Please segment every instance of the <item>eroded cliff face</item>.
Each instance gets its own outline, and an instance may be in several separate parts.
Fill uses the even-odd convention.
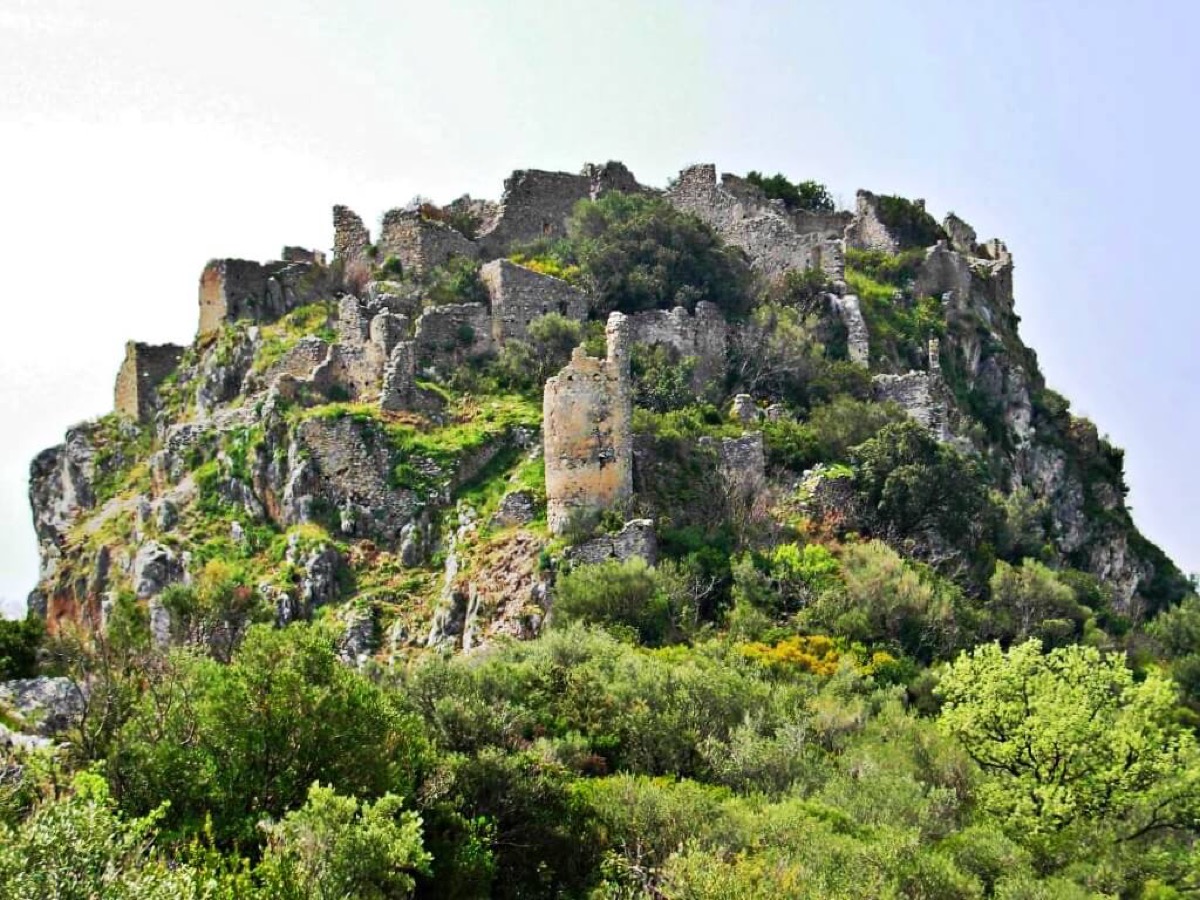
[[[188,348],[131,346],[117,386],[117,413],[68,430],[65,441],[33,460],[29,493],[42,564],[29,608],[52,625],[73,620],[98,628],[122,593],[148,605],[156,640],[229,641],[243,623],[231,619],[199,634],[169,589],[176,584],[203,603],[231,597],[282,624],[344,602],[348,658],[417,643],[470,648],[499,635],[535,635],[551,606],[548,550],[580,515],[653,508],[651,481],[673,466],[634,441],[629,355],[634,344],[663,346],[693,361],[693,390],[723,390],[731,361],[751,323],[726,322],[715,305],[637,313],[610,321],[607,359],[579,353],[538,398],[445,390],[456,374],[528,335],[529,324],[549,311],[584,325],[593,316],[591,298],[573,285],[504,257],[519,242],[560,235],[573,204],[615,190],[650,193],[619,163],[574,174],[516,173],[501,205],[463,199],[442,210],[410,209],[386,219],[397,265],[387,263],[354,212],[335,207],[335,259],[290,247],[281,263],[214,261],[200,279],[200,335]],[[1020,339],[1014,305],[1012,256],[1000,241],[978,242],[970,226],[952,214],[939,226],[916,204],[899,226],[885,199],[862,193],[854,213],[803,214],[787,210],[743,180],[693,166],[661,198],[701,220],[746,255],[758,289],[806,268],[826,278],[820,309],[847,334],[847,354],[880,399],[895,402],[939,439],[983,460],[1009,503],[1021,506],[1021,546],[1031,555],[1094,573],[1112,591],[1116,608],[1135,619],[1178,573],[1165,557],[1139,535],[1126,508],[1121,455],[1044,384],[1035,355]],[[693,486],[713,493],[704,515],[723,515],[732,497],[746,509],[756,493],[792,487],[766,484],[760,422],[790,415],[779,403],[761,412],[753,396],[739,395],[732,418],[747,434],[695,446]],[[425,276],[453,254],[485,265],[478,299],[439,306]],[[879,315],[887,306],[933,309],[938,340],[905,350],[890,345]],[[855,253],[905,259],[909,274],[885,300],[855,294]],[[654,521],[639,518],[628,542],[619,528],[596,544],[629,555],[652,555]],[[828,490],[827,515],[851,526],[853,496]],[[728,447],[754,449],[730,462]]]

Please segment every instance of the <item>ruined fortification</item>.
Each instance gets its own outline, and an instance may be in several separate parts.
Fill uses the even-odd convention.
[[[803,415],[774,389],[739,377],[738,366],[759,348],[761,322],[729,320],[713,302],[611,315],[602,359],[576,349],[568,364],[544,384],[540,436],[533,420],[505,424],[463,452],[414,458],[393,439],[466,424],[498,404],[453,386],[462,366],[515,350],[539,319],[552,313],[586,326],[600,305],[585,288],[519,263],[518,246],[564,236],[576,205],[612,191],[650,193],[708,224],[722,240],[745,255],[758,293],[790,273],[819,269],[825,287],[801,301],[829,349],[844,341],[854,395],[894,404],[935,436],[969,453],[992,452],[1003,491],[1027,490],[1049,508],[1045,544],[1113,585],[1115,608],[1126,609],[1154,571],[1131,532],[1113,526],[1127,517],[1120,480],[1095,486],[1078,460],[1111,456],[1111,449],[1070,414],[1047,411],[1036,359],[1016,338],[1012,256],[1000,240],[981,241],[969,224],[951,213],[939,227],[920,203],[859,191],[854,211],[818,212],[791,209],[746,180],[705,165],[689,166],[663,191],[641,185],[624,165],[609,162],[572,173],[527,169],[512,173],[498,202],[462,197],[442,209],[424,201],[388,209],[374,236],[361,217],[345,206],[333,207],[332,260],[321,250],[286,245],[277,261],[214,259],[204,267],[199,283],[197,339],[191,348],[129,343],[114,389],[115,421],[72,429],[65,444],[39,455],[30,477],[42,572],[30,607],[49,618],[102,617],[113,580],[126,577],[167,638],[173,625],[157,599],[167,584],[193,575],[181,547],[151,538],[178,527],[199,492],[196,460],[204,460],[205,501],[237,516],[228,539],[244,543],[246,522],[286,528],[319,521],[343,539],[369,543],[362,553],[393,552],[402,567],[420,566],[442,548],[439,519],[456,501],[456,491],[495,462],[544,458],[547,526],[554,535],[572,534],[604,512],[671,515],[646,504],[673,458],[654,460],[654,435],[640,434],[635,468],[631,355],[637,345],[669,349],[666,365],[690,366],[693,395],[721,405],[741,436],[700,439],[687,449],[691,475],[714,515],[751,521],[775,476],[770,424]],[[942,343],[870,319],[887,300],[862,303],[846,283],[846,257],[848,249],[905,253],[906,282],[894,282],[897,318],[921,302],[936,309]],[[301,586],[257,586],[286,622],[335,596],[340,553],[327,547],[288,550],[289,564],[304,572]],[[594,536],[571,551],[576,562],[655,556],[655,521],[638,517],[618,533]],[[153,431],[147,495],[104,496],[98,469],[122,463],[112,444],[132,445]],[[853,485],[815,469],[801,480],[833,527],[854,525]],[[534,571],[538,542],[525,530],[529,593],[503,601],[523,623],[512,633],[531,634],[544,611],[546,584]],[[489,520],[495,529],[536,529],[540,493],[526,484],[508,490]],[[107,517],[131,514],[134,548],[127,553],[104,542],[84,558],[76,541],[113,533]],[[478,267],[478,281],[446,303],[433,270],[457,259],[454,276]],[[1004,436],[1003,447],[980,437],[980,409]],[[488,591],[462,593],[467,621]],[[1087,515],[1095,507],[1106,511],[1098,526]],[[457,590],[447,562],[447,596]]]
[[[553,534],[564,534],[570,527],[603,510],[624,505],[632,495],[632,392],[629,368],[627,319],[623,314],[611,313],[606,329],[606,358],[588,357],[582,347],[577,348],[569,364],[544,385],[543,419],[548,525]]]
[[[118,373],[114,393],[114,408],[119,413],[142,422],[151,421],[157,400],[157,387],[175,371],[186,348],[176,345],[151,345],[129,341],[126,346],[126,354]]]

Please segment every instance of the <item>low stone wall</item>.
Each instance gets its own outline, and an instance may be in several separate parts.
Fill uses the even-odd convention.
[[[625,524],[620,532],[598,536],[569,549],[564,556],[574,564],[598,564],[610,560],[623,561],[636,557],[641,558],[653,567],[657,560],[657,538],[652,519],[635,519]]]

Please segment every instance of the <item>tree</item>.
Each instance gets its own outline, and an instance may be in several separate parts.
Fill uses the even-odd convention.
[[[40,618],[30,615],[21,620],[9,620],[0,618],[0,680],[32,677],[36,672],[37,653],[45,634],[44,624]]]
[[[825,185],[812,180],[794,183],[781,173],[767,177],[756,171],[747,172],[746,180],[762,189],[768,198],[781,200],[789,210],[804,210],[814,212],[832,212],[837,208]]]
[[[410,896],[415,886],[414,874],[428,873],[431,857],[422,847],[422,819],[411,811],[404,811],[402,798],[389,793],[373,802],[361,802],[314,781],[304,806],[287,814],[278,822],[265,825],[269,845],[260,870],[273,898],[336,900],[352,897],[364,900],[386,900]]]
[[[996,637],[1021,641],[1037,635],[1045,640],[1077,637],[1088,613],[1076,602],[1074,590],[1060,582],[1056,573],[1035,560],[1025,559],[1019,568],[999,561],[989,584],[991,596],[988,620],[990,631]]]
[[[994,642],[962,655],[948,668],[937,690],[945,702],[939,719],[941,728],[957,739],[986,775],[978,795],[980,804],[1015,840],[1037,842],[1038,838],[1101,822],[1115,829],[1117,841],[1126,841],[1174,828],[1195,829],[1200,823],[1200,776],[1194,737],[1177,722],[1173,683],[1153,671],[1139,684],[1119,656],[1101,654],[1096,648],[1073,645],[1043,653],[1041,642],[1034,639],[1005,652]]]
[[[257,822],[264,816],[279,816],[302,803],[310,784],[319,777],[341,791],[376,797],[392,789],[410,793],[424,754],[424,739],[415,722],[398,711],[392,697],[338,660],[332,636],[313,626],[295,625],[281,631],[265,626],[252,626],[228,666],[182,650],[173,653],[167,668],[146,690],[132,717],[122,729],[109,760],[109,773],[124,808],[142,812],[170,799],[169,825],[195,830],[209,816],[218,841],[258,842]]]
[[[952,548],[990,570],[992,541],[998,528],[999,515],[986,488],[986,479],[978,464],[938,440],[916,421],[909,420],[885,426],[875,437],[852,449],[851,455],[856,469],[856,486],[864,501],[871,532],[890,541],[917,539],[932,557],[939,553],[941,547]]]
[[[691,310],[699,300],[713,301],[729,316],[743,316],[749,307],[748,266],[737,250],[724,246],[714,230],[694,216],[680,211],[659,197],[613,192],[595,201],[580,202],[569,223],[569,235],[587,278],[591,283],[598,310],[602,316],[613,310],[628,312],[684,306]]]

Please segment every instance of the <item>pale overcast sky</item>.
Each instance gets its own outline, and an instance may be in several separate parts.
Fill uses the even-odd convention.
[[[1197,332],[1192,219],[1200,208],[1195,166],[1200,3],[1080,0],[780,2],[770,3],[444,0],[387,2],[87,0],[0,0],[0,244],[5,252],[0,363],[0,596],[9,612],[20,610],[36,576],[36,553],[25,493],[29,460],[73,423],[106,412],[125,340],[188,342],[195,330],[197,276],[209,257],[271,258],[284,243],[329,247],[331,204],[348,202],[369,220],[419,193],[445,202],[465,192],[495,198],[513,168],[579,169],[584,162],[622,159],[645,182],[661,185],[687,163],[712,161],[723,171],[763,170],[824,181],[847,204],[858,187],[925,198],[936,216],[953,209],[985,236],[1002,236],[1016,255],[1017,308],[1050,382],[1126,451],[1137,523],[1188,571],[1200,570],[1200,537],[1191,526],[1200,498],[1200,472],[1191,465],[1197,434]]]

